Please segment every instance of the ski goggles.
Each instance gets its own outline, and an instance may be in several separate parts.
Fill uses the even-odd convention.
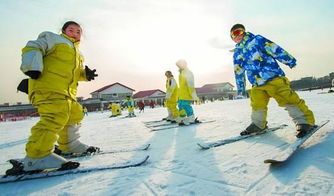
[[[231,32],[231,38],[234,39],[239,36],[243,34],[244,34],[244,30],[242,29],[237,29]]]

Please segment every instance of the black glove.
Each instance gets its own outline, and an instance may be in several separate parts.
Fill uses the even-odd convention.
[[[85,66],[85,71],[87,80],[89,81],[94,80],[94,78],[98,76],[98,74],[95,74],[96,70],[96,69],[91,70],[91,69],[88,68],[88,66]]]
[[[17,87],[17,90],[25,93],[28,94],[28,79],[23,79]]]
[[[26,75],[33,79],[38,79],[41,74],[41,72],[39,71],[29,71],[25,72]]]

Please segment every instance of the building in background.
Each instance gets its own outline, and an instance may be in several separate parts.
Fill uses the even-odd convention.
[[[143,102],[143,103],[148,106],[149,104],[153,102],[156,105],[162,106],[164,102],[165,94],[166,96],[165,92],[162,91],[158,89],[154,89],[156,90],[150,90],[140,91],[134,94],[133,96],[136,106],[139,102]]]
[[[20,102],[19,101],[16,105],[12,105],[6,104],[0,105],[0,122],[3,121],[12,121],[23,120],[31,117],[38,116],[37,109],[30,104],[23,104]]]
[[[108,109],[108,107],[109,103],[113,102],[117,102],[121,103],[126,97],[127,96],[132,96],[135,90],[120,83],[117,82],[103,87],[91,93],[91,98],[86,99],[80,102],[82,105],[86,107],[88,111],[95,111],[100,110],[102,111]]]
[[[236,93],[233,89],[234,86],[228,82],[223,82],[225,83],[220,83],[208,84],[201,86],[203,87],[197,88],[196,87],[196,91],[199,98],[203,101],[209,100],[213,100],[220,99],[218,100],[229,99],[235,99],[233,98],[237,95]]]
[[[127,95],[128,96],[132,96],[135,90],[124,85],[120,83],[117,82],[110,85],[105,86],[91,93],[92,99],[99,99],[102,101],[120,101],[125,99]]]
[[[127,96],[132,96],[135,102],[136,107],[139,102],[143,102],[147,106],[153,103],[159,106],[163,105],[165,97],[165,92],[158,89],[152,90],[148,90],[140,91],[134,94],[135,90],[127,86],[117,82],[112,84],[105,86],[91,93],[91,98],[85,99],[82,97],[78,97],[77,100],[90,111],[100,111],[107,110],[109,103],[113,102],[117,102],[121,103]],[[233,90],[233,85],[227,82],[223,83],[207,84],[199,88],[196,88],[197,96],[203,101],[207,100],[211,100],[234,99],[237,93]],[[26,104],[18,103],[15,105],[11,105],[8,103],[4,103],[6,104],[0,105],[0,121],[16,120],[20,120],[32,116],[38,116],[37,110],[30,104]]]

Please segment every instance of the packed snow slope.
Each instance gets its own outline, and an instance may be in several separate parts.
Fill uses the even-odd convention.
[[[204,142],[213,141],[238,135],[250,122],[250,112],[249,99],[218,101],[194,106],[195,114],[201,120],[216,120],[214,122],[153,132],[145,126],[143,122],[162,119],[167,113],[165,108],[145,109],[144,113],[137,114],[136,118],[109,118],[110,112],[93,112],[84,118],[81,129],[81,141],[91,145],[99,146],[102,150],[130,148],[150,143],[152,147],[148,150],[95,156],[78,159],[82,161],[82,167],[86,166],[116,164],[130,159],[139,158],[150,155],[148,162],[140,167],[72,175],[4,184],[0,184],[0,195],[138,195],[165,195],[178,196],[195,195],[204,196],[215,195],[219,196],[238,195],[313,195],[317,196],[334,195],[334,94],[327,94],[322,91],[298,92],[314,113],[317,123],[330,118],[331,122],[317,132],[287,161],[283,165],[273,166],[263,163],[264,159],[271,158],[286,149],[295,139],[295,128],[287,112],[273,100],[269,101],[268,126],[287,124],[287,128],[271,133],[208,150],[199,150],[196,142]],[[38,121],[38,117],[23,121],[0,123],[0,174],[11,166],[5,161],[12,158],[21,158],[25,155],[24,151],[26,139],[29,135],[30,128]]]

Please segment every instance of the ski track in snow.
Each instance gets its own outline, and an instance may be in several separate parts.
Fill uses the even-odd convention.
[[[314,113],[317,122],[328,119],[332,120],[328,124],[313,135],[291,158],[281,165],[272,165],[264,164],[263,160],[284,151],[295,139],[295,129],[287,112],[282,108],[278,107],[274,100],[270,100],[268,116],[269,126],[287,123],[288,127],[274,132],[203,151],[198,149],[196,142],[209,142],[236,136],[249,124],[250,112],[249,99],[220,101],[194,106],[195,113],[199,120],[215,120],[215,122],[201,124],[194,126],[176,128],[154,132],[150,132],[143,122],[161,119],[167,115],[166,108],[145,108],[145,112],[138,114],[136,118],[125,118],[119,117],[109,118],[110,112],[93,112],[84,118],[81,129],[81,141],[91,145],[99,146],[104,150],[113,150],[138,147],[150,143],[150,148],[146,151],[127,152],[80,158],[84,165],[90,166],[96,164],[103,165],[120,163],[128,159],[150,155],[149,161],[140,167],[82,174],[72,175],[0,185],[1,195],[44,195],[48,194],[61,195],[185,195],[289,195],[334,195],[334,121],[328,117],[334,116],[334,94],[318,94],[320,91],[298,93]],[[21,158],[25,155],[24,150],[26,140],[30,132],[30,128],[37,122],[38,117],[23,121],[0,123],[0,172],[3,173],[10,166],[5,161],[11,158]],[[123,110],[123,116],[128,113]]]
[[[0,144],[0,149],[8,148],[14,146],[22,144],[25,144],[27,141],[27,139],[21,139],[23,140],[19,140],[6,143],[2,144]]]
[[[170,171],[171,172],[178,175],[182,176],[186,176],[186,177],[202,181],[207,183],[219,185],[224,185],[229,186],[234,188],[235,187],[241,189],[245,189],[245,187],[243,187],[237,184],[230,184],[226,182],[218,180],[213,180],[205,178],[200,177],[196,175],[193,175],[182,172],[174,171]],[[160,169],[158,170],[169,171],[164,169],[160,168],[151,166],[153,167],[151,168]],[[185,185],[190,184],[192,183],[188,182],[184,184],[181,186]],[[193,182],[195,182],[194,180]]]

